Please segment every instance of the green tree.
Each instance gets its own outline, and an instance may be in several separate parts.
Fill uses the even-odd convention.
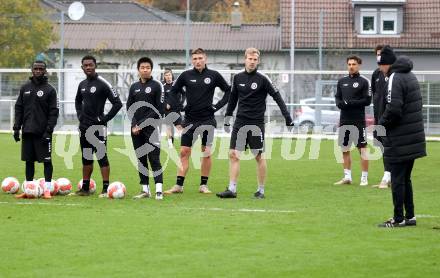
[[[242,13],[242,17],[243,23],[276,23],[279,15],[279,0],[224,0],[220,1],[217,1],[211,9],[211,22],[229,22],[233,8],[233,2],[239,2],[240,6],[240,10]]]
[[[37,54],[47,50],[51,42],[55,40],[52,30],[52,24],[46,17],[37,0],[17,0],[11,1],[0,1],[0,48],[2,55],[0,55],[0,67],[28,67]]]
[[[239,2],[243,18],[243,23],[273,23],[278,21],[279,13],[279,0],[190,0],[191,18],[192,21],[213,22],[230,22],[231,12],[233,8],[232,6],[234,2]],[[137,0],[139,3],[152,6],[185,17],[186,7],[186,0]]]

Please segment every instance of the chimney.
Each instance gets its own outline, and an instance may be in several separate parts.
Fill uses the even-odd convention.
[[[233,5],[233,9],[231,13],[231,29],[240,29],[242,24],[242,14],[239,7],[240,6],[238,1],[235,1]]]

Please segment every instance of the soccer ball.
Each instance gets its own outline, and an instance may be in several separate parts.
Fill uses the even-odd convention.
[[[41,186],[39,185],[37,181],[33,180],[35,181],[25,181],[23,184],[23,190],[27,197],[28,198],[38,198],[43,194],[43,190]]]
[[[95,193],[96,189],[96,184],[94,180],[92,179],[90,179],[89,192],[91,193]],[[81,190],[83,181],[83,179],[82,179],[78,182],[77,186],[78,190]]]
[[[58,194],[61,195],[66,195],[70,193],[72,189],[72,185],[70,181],[66,178],[59,178],[56,182],[56,183],[58,187]]]
[[[119,199],[124,198],[126,193],[126,189],[125,185],[121,182],[115,181],[109,185],[108,190],[107,188],[108,197],[114,199]]]
[[[20,184],[18,180],[16,178],[12,177],[6,177],[2,182],[1,187],[4,193],[15,194],[19,189],[20,188]]]
[[[56,181],[52,179],[51,181],[52,187],[50,191],[50,194],[53,196],[57,194],[59,189],[59,187]],[[45,178],[41,178],[37,180],[40,186],[43,190],[44,193]]]

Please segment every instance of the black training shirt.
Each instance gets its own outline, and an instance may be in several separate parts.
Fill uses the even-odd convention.
[[[164,100],[164,89],[162,84],[158,81],[151,78],[144,83],[140,81],[136,82],[132,84],[129,90],[129,94],[126,105],[127,111],[129,116],[132,120],[132,126],[139,125],[145,120],[149,118],[159,119],[164,112],[163,108]],[[133,103],[140,106],[132,107]],[[134,112],[134,115],[131,113]]]
[[[214,112],[220,109],[227,103],[230,93],[230,87],[226,81],[220,73],[214,70],[211,70],[206,67],[200,72],[194,68],[183,72],[175,81],[171,90],[170,94],[177,94],[184,86],[186,89],[186,98],[187,104],[184,109],[185,113],[185,119],[188,121],[202,121],[212,119],[214,118]],[[224,93],[223,98],[213,105],[213,99],[216,86],[219,87]]]
[[[97,74],[95,76],[86,78],[86,79],[79,83],[77,93],[75,100],[75,106],[78,118],[80,122],[80,129],[85,129],[93,125],[104,125],[114,117],[121,108],[122,104],[118,94],[113,88],[109,82]],[[112,104],[112,109],[104,116],[104,108],[107,98]]]
[[[266,109],[266,99],[269,94],[272,97],[278,105],[287,123],[291,123],[292,119],[282,98],[277,88],[273,84],[269,77],[255,70],[249,73],[247,71],[243,71],[235,75],[233,79],[231,94],[227,108],[226,116],[231,116],[238,102],[238,107],[236,115],[236,119],[239,121],[249,123],[264,123],[264,116]]]
[[[336,106],[341,109],[340,120],[340,125],[346,124],[361,123],[365,123],[365,107],[371,104],[371,94],[370,83],[368,79],[358,73],[352,75],[348,75],[338,80],[337,87],[337,91],[335,96]]]

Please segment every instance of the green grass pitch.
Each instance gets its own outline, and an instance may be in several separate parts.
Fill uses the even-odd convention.
[[[162,200],[132,200],[132,196],[139,192],[137,172],[124,151],[114,149],[127,149],[122,136],[110,136],[109,141],[109,157],[111,165],[111,180],[121,180],[127,187],[128,196],[121,200],[98,199],[96,194],[90,197],[56,197],[51,200],[16,200],[9,194],[0,193],[0,277],[440,277],[440,216],[439,187],[440,143],[428,143],[428,157],[416,161],[413,177],[415,204],[418,227],[389,230],[375,226],[392,215],[391,190],[380,190],[356,185],[341,187],[331,185],[342,177],[342,166],[334,161],[333,141],[322,141],[318,159],[309,159],[309,140],[304,157],[298,160],[285,160],[281,158],[281,139],[273,140],[272,157],[268,161],[268,177],[266,187],[266,200],[254,200],[252,194],[256,188],[255,162],[251,160],[242,161],[237,199],[221,200],[213,195],[198,194],[199,170],[192,168],[185,181],[185,194],[167,197]],[[24,178],[24,164],[20,159],[20,144],[14,143],[11,134],[1,134],[0,179],[14,175],[22,182]],[[228,161],[217,145],[209,185],[214,192],[223,191],[228,182]],[[54,154],[54,178],[67,177],[75,184],[81,179],[80,154],[73,156],[72,169],[68,169],[63,158]],[[383,174],[382,161],[370,162],[369,184],[377,183]],[[176,164],[168,162],[164,178],[164,188],[167,189],[175,183]],[[358,183],[360,175],[359,155],[354,153],[353,178]],[[102,183],[96,162],[94,177],[100,191]],[[36,165],[36,179],[43,176],[42,165]],[[162,161],[167,161],[167,153],[163,152]],[[53,144],[59,151],[62,144]],[[59,142],[66,137],[56,136]],[[290,141],[295,146],[300,141]]]

